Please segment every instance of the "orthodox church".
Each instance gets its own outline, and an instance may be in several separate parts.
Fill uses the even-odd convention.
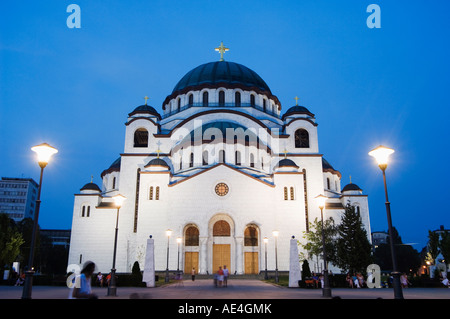
[[[200,65],[185,74],[162,103],[162,115],[149,105],[146,97],[145,104],[131,109],[126,120],[124,149],[101,174],[102,184],[88,183],[75,194],[69,260],[69,264],[81,264],[88,260],[94,261],[101,272],[108,272],[112,269],[116,226],[118,230],[115,267],[118,272],[130,272],[136,260],[143,270],[147,238],[152,235],[155,245],[155,271],[180,270],[190,274],[193,268],[200,274],[211,274],[225,264],[232,274],[256,274],[267,270],[289,271],[289,244],[292,236],[301,241],[305,231],[309,231],[309,223],[322,216],[315,198],[321,194],[327,197],[323,219],[331,217],[338,222],[347,202],[357,207],[370,237],[368,198],[356,184],[350,183],[341,189],[341,173],[332,166],[319,151],[317,118],[309,109],[296,103],[283,112],[280,101],[256,72],[241,64],[223,60],[223,53],[228,49],[222,45],[216,49],[221,55],[221,60]],[[119,210],[114,203],[113,197],[119,194],[126,198]]]

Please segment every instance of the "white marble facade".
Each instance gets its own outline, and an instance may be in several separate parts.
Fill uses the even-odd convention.
[[[116,266],[118,272],[130,272],[135,260],[144,269],[147,240],[151,234],[154,241],[155,271],[166,270],[169,245],[169,270],[181,269],[190,275],[193,266],[197,273],[210,274],[216,270],[217,265],[226,264],[231,273],[242,274],[264,271],[266,246],[263,240],[267,236],[267,265],[269,270],[275,270],[275,241],[273,231],[278,230],[277,246],[278,270],[289,271],[290,243],[292,236],[300,240],[308,222],[321,215],[314,198],[321,193],[329,197],[324,213],[338,221],[348,201],[358,207],[369,235],[370,227],[367,196],[353,183],[341,189],[340,180],[341,174],[329,164],[319,150],[316,118],[306,107],[295,105],[282,112],[281,104],[261,79],[256,77],[253,71],[236,63],[220,61],[199,66],[186,75],[164,102],[162,116],[147,103],[136,108],[128,116],[125,126],[125,143],[123,152],[117,154],[111,166],[101,173],[102,185],[88,183],[75,195],[69,264],[80,264],[87,260],[95,261],[100,272],[110,272],[112,261],[117,210],[112,203],[112,195],[121,194],[127,198],[120,210]],[[173,230],[170,237],[165,236],[168,229]],[[230,71],[219,72],[226,65]],[[194,79],[196,72],[202,76]],[[176,243],[179,236],[182,243]]]

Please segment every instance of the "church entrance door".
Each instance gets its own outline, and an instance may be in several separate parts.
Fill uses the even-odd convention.
[[[195,272],[198,273],[199,269],[198,265],[199,259],[199,253],[197,252],[185,252],[185,266],[184,268],[185,274],[191,274],[193,268],[195,268]]]
[[[231,253],[230,244],[213,244],[213,273],[214,273],[218,272],[219,266],[223,268],[224,264],[225,266],[226,264],[229,269]]]
[[[258,252],[245,252],[245,274],[257,274],[259,273],[258,260]]]

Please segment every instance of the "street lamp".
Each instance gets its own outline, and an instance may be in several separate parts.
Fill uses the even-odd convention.
[[[321,212],[321,231],[322,235],[323,255],[324,268],[323,271],[323,279],[322,296],[325,297],[332,297],[331,288],[329,282],[327,264],[327,257],[325,245],[324,225],[323,214],[323,210],[325,207],[325,203],[327,199],[327,197],[323,195],[317,195],[316,200]]]
[[[391,214],[390,207],[390,203],[388,199],[388,195],[385,171],[387,167],[388,163],[388,159],[390,155],[394,153],[394,150],[390,148],[382,146],[378,146],[378,147],[369,152],[368,154],[376,159],[378,165],[382,171],[383,175],[386,202],[385,202],[388,224],[388,228],[390,239],[391,259],[392,257],[393,270],[391,274],[393,277],[394,299],[403,299],[403,294],[400,282],[400,272],[398,272],[396,257],[394,249]]]
[[[268,280],[267,265],[267,249],[268,239],[266,236],[263,240],[265,247],[265,274],[264,279],[267,280]]]
[[[169,240],[172,233],[172,230],[168,229],[167,231],[166,229],[166,235],[168,239],[167,244],[167,263],[166,268],[165,281],[166,283],[169,282]]]
[[[277,253],[277,239],[279,235],[279,231],[276,230],[272,233],[275,238],[275,271],[275,282],[278,283],[279,281],[278,270]]]
[[[114,242],[113,261],[111,272],[111,276],[110,283],[108,287],[107,296],[116,296],[117,287],[116,284],[116,274],[115,276],[116,270],[115,268],[116,256],[117,247],[118,229],[119,211],[123,203],[126,199],[127,198],[122,195],[118,194],[112,197],[114,201],[115,205],[117,209],[116,219],[115,236]]]
[[[180,247],[182,240],[182,238],[181,237],[177,237],[176,242],[177,240],[178,252],[177,268],[177,273],[179,272],[179,268],[180,254]]]
[[[40,206],[41,201],[40,197],[42,185],[43,172],[45,167],[46,167],[52,156],[58,152],[58,150],[46,143],[45,143],[32,147],[31,150],[35,152],[37,156],[38,163],[41,169],[40,174],[40,178],[36,203],[35,211],[35,215],[33,221],[33,226],[30,251],[27,270],[25,273],[25,281],[22,295],[22,299],[31,299],[32,291],[32,284],[34,272],[33,268],[35,245],[38,229],[38,222]]]

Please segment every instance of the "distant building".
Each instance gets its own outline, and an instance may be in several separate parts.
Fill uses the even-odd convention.
[[[17,222],[22,220],[25,218],[34,218],[38,188],[38,184],[32,178],[10,178],[2,177],[0,184],[0,213],[6,213],[11,218]]]
[[[71,230],[49,229],[41,229],[40,232],[41,236],[45,236],[48,240],[49,244],[52,246],[63,246],[67,249],[70,245],[70,242]]]
[[[383,231],[379,231],[375,232],[372,232],[372,243],[373,249],[379,248],[377,247],[382,244],[387,244],[387,240],[389,236],[389,235],[387,232]]]

